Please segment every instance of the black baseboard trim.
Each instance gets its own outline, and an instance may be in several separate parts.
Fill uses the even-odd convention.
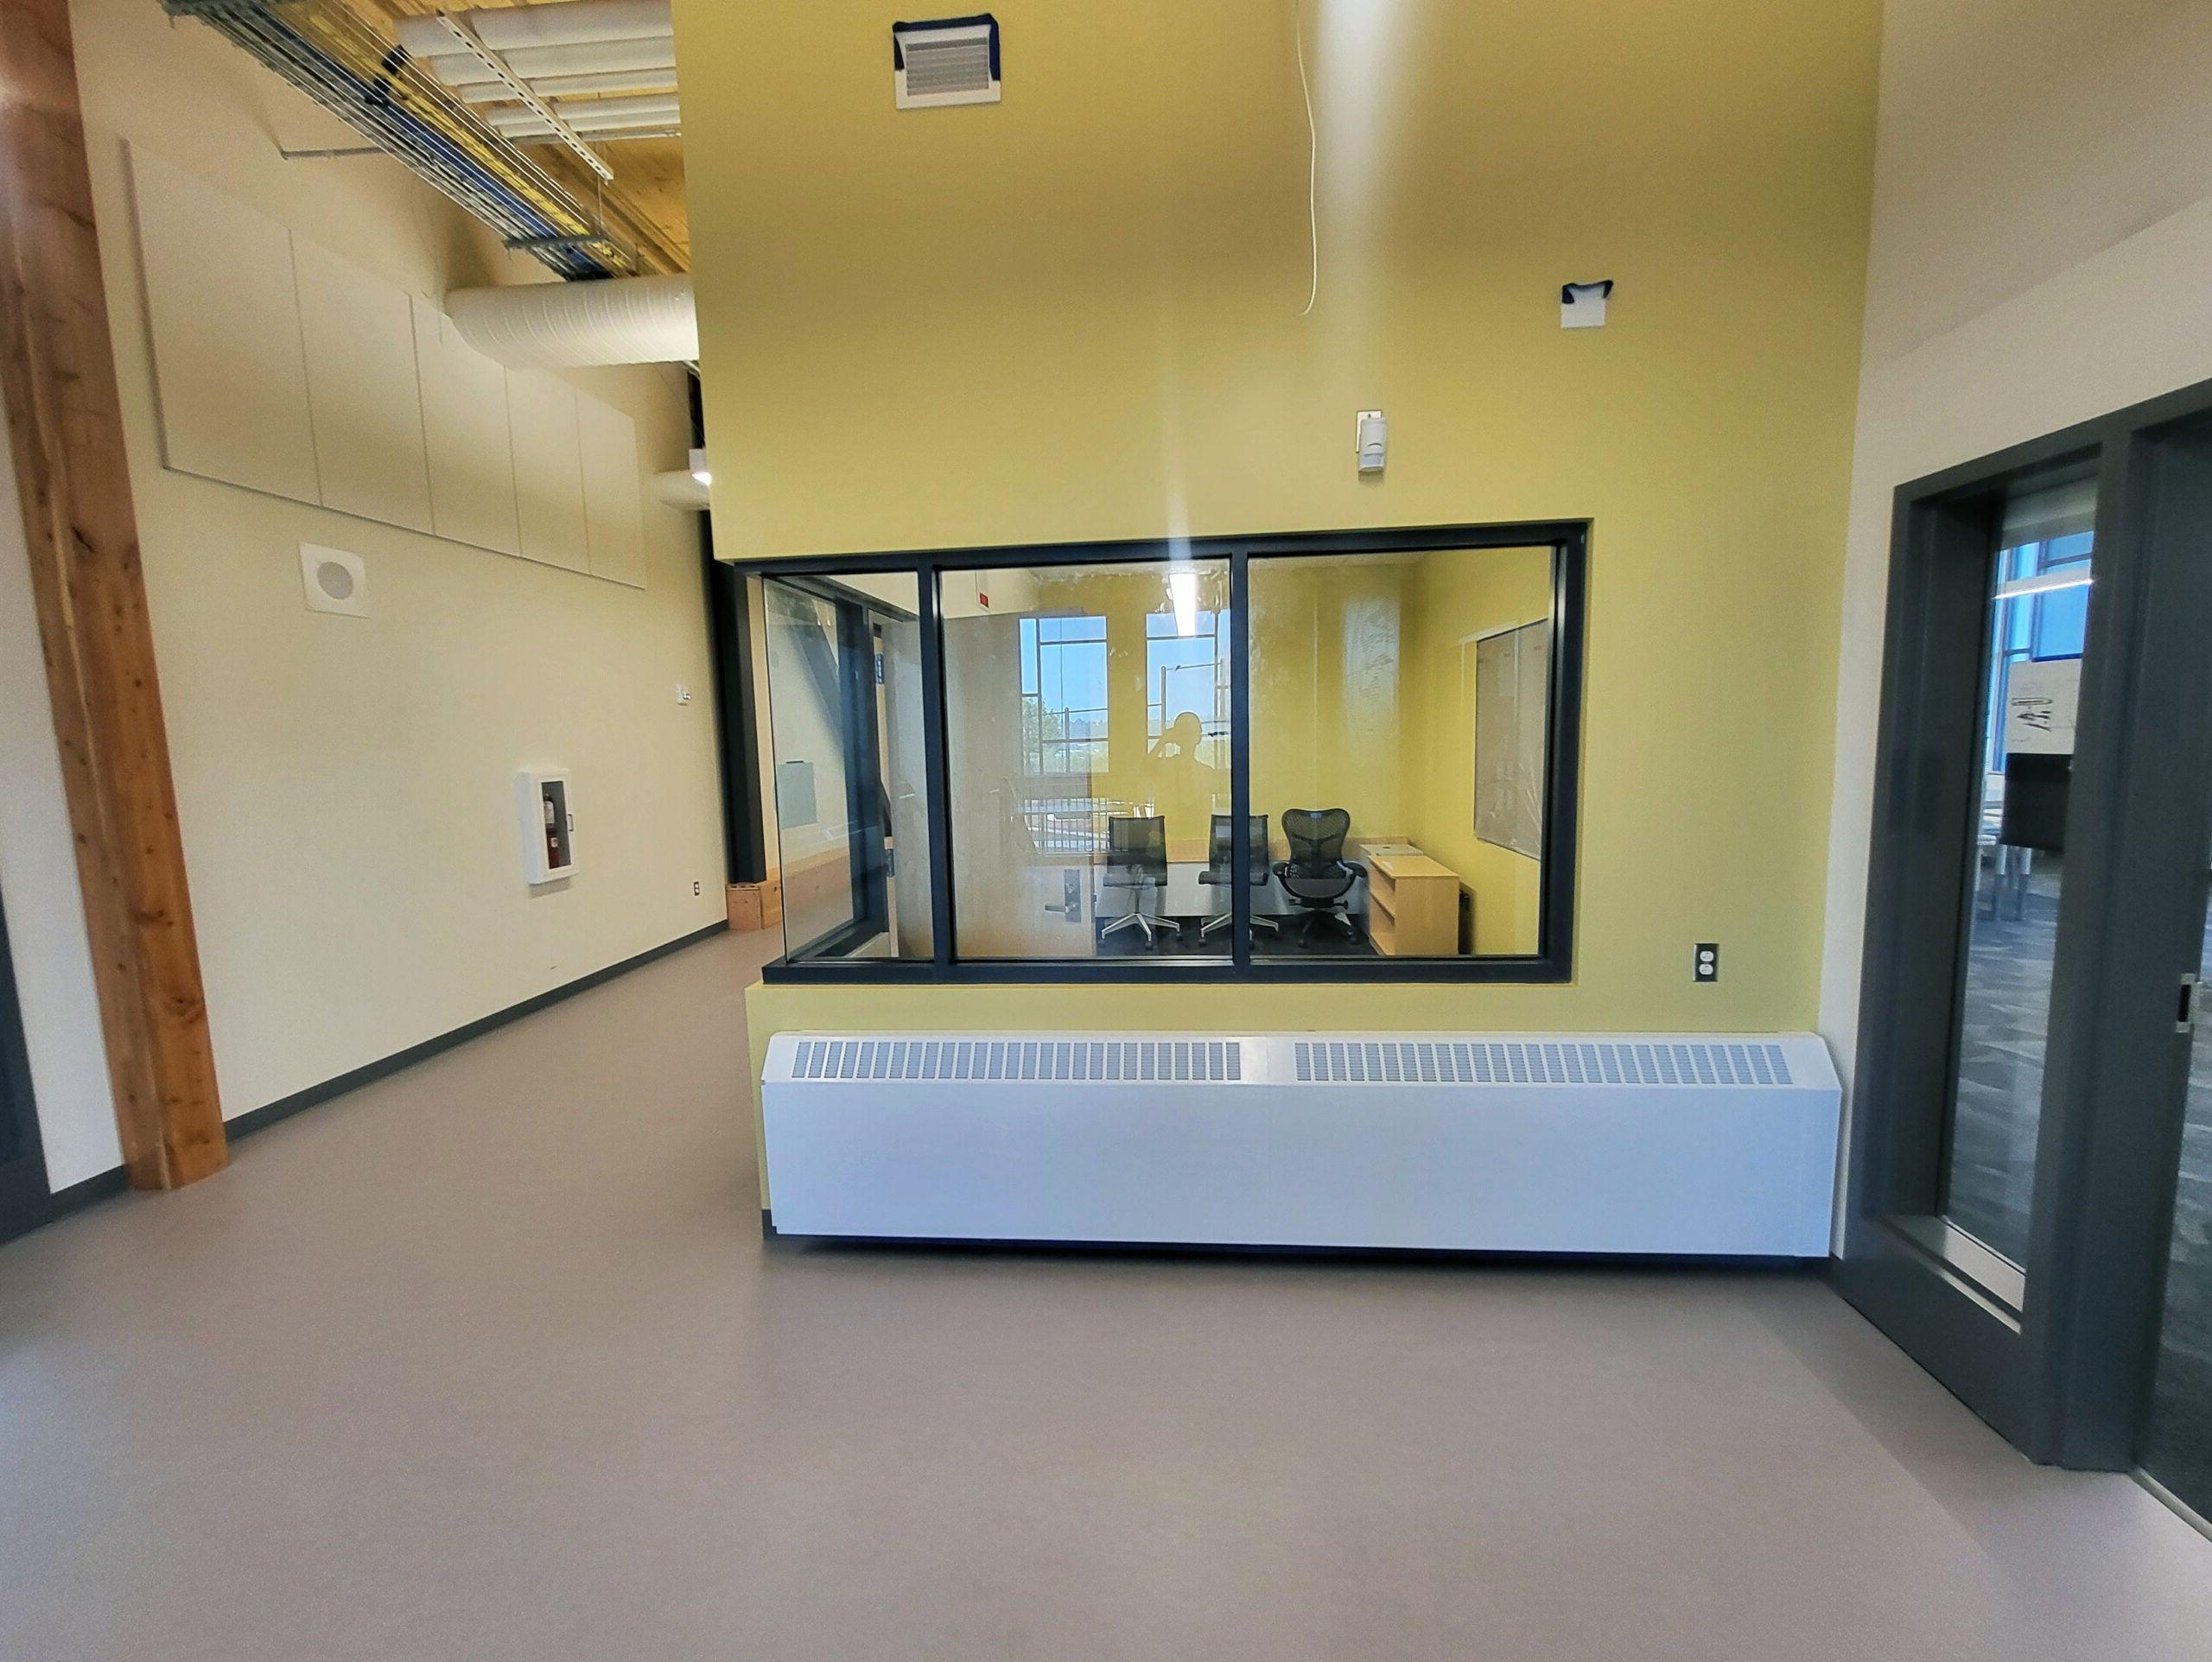
[[[726,921],[713,923],[370,1063],[226,1120],[226,1139],[234,1142],[301,1112],[395,1073],[683,948],[728,931]],[[0,1234],[0,1242],[14,1239],[128,1188],[126,1172],[119,1165],[54,1193],[17,1228]]]
[[[118,1166],[82,1180],[49,1195],[42,1204],[34,1207],[28,1215],[18,1218],[13,1227],[0,1227],[0,1244],[15,1240],[108,1197],[124,1192],[128,1187],[126,1170]]]
[[[381,1079],[706,939],[728,932],[726,921],[711,924],[322,1082],[226,1120],[226,1136],[233,1141],[264,1129],[300,1112]]]

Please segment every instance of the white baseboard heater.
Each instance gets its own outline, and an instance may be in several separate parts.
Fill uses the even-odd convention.
[[[779,1034],[770,1045],[762,1088],[771,1220],[779,1234],[819,1237],[1678,1255],[1823,1257],[1828,1251],[1840,1104],[1837,1075],[1817,1036],[895,1034]]]

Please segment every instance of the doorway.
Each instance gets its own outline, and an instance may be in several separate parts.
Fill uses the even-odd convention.
[[[932,919],[922,783],[923,663],[915,580],[911,574],[890,574],[845,582],[797,576],[762,578],[777,845],[787,958],[794,961],[929,955]]]
[[[50,1200],[47,1174],[32,1094],[26,1047],[3,909],[0,909],[0,1241],[23,1233],[46,1219]]]
[[[1846,1240],[1837,1282],[1847,1297],[2031,1458],[2086,1469],[2140,1469],[2199,1513],[2212,1501],[2212,1041],[2199,1048],[2198,986],[2207,973],[2207,851],[2212,827],[2212,387],[2177,394],[1904,486],[1897,492]]]

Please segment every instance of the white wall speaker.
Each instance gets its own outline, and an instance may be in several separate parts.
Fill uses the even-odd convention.
[[[301,568],[306,604],[310,611],[359,617],[367,617],[365,571],[363,561],[354,554],[302,542],[300,547]]]

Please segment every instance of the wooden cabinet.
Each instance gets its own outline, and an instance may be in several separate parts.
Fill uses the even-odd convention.
[[[1459,952],[1459,875],[1425,854],[1370,855],[1369,860],[1369,936],[1376,951],[1387,955],[1457,956]]]

